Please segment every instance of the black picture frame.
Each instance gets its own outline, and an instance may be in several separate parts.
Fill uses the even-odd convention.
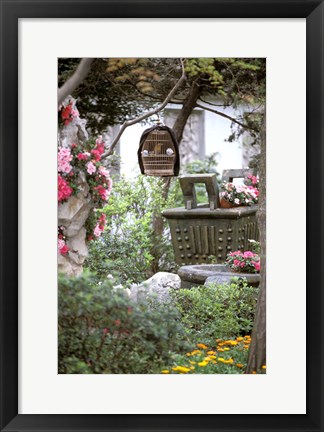
[[[323,348],[324,344],[323,329],[323,210],[324,114],[323,110],[324,90],[324,1],[312,0],[255,0],[251,1],[241,0],[186,0],[108,1],[74,0],[59,1],[1,0],[1,145],[0,149],[1,177],[1,212],[0,265],[1,287],[0,310],[1,326],[0,415],[0,431],[177,431],[249,431],[324,431],[323,400]],[[302,196],[299,203],[291,203],[297,211],[304,211],[306,205],[307,219],[307,413],[303,415],[85,415],[18,415],[18,265],[19,261],[18,236],[18,178],[18,18],[307,18],[307,197]],[[297,183],[299,173],[294,173]]]

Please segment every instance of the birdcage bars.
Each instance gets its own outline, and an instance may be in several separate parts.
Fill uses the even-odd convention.
[[[143,133],[138,154],[139,158],[139,161],[142,173],[151,176],[173,176],[178,174],[179,166],[179,154],[176,140],[171,130],[167,127],[158,125],[148,130]]]

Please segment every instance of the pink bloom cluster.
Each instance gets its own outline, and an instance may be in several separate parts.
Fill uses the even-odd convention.
[[[96,225],[94,230],[94,234],[97,238],[101,236],[101,235],[104,230],[106,223],[106,215],[103,213],[102,213]]]
[[[63,255],[66,255],[69,250],[69,248],[66,244],[64,240],[60,239],[58,239],[58,252]]]
[[[244,182],[247,186],[252,186],[256,188],[260,187],[259,186],[259,177],[251,175],[248,175]]]
[[[65,179],[60,175],[58,175],[58,201],[60,202],[65,200],[69,198],[72,194],[73,190],[69,185]]]
[[[88,174],[90,174],[90,175],[96,172],[96,167],[93,163],[92,161],[91,161],[87,163],[86,166]]]
[[[69,148],[67,148],[59,147],[58,156],[58,172],[61,173],[70,173],[72,169],[72,165],[69,163],[72,161],[73,157]]]
[[[255,273],[260,272],[260,259],[259,255],[254,253],[250,251],[240,252],[242,251],[235,251],[228,254],[225,263],[227,265],[233,270],[238,272]]]
[[[106,201],[108,200],[110,193],[112,189],[112,181],[109,177],[109,179],[106,179],[106,185],[105,183],[106,188],[101,185],[99,185],[94,188],[97,192],[101,199],[101,200]]]
[[[69,248],[66,244],[66,237],[64,233],[65,228],[63,226],[59,226],[58,229],[58,252],[63,255],[67,254],[68,250],[69,252]]]
[[[100,161],[101,157],[104,152],[104,143],[102,139],[102,136],[99,136],[96,140],[96,146],[92,151],[91,149],[91,153],[93,156],[95,161],[98,162]]]

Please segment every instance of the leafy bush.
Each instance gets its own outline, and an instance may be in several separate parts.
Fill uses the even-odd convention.
[[[174,293],[175,304],[182,316],[181,321],[187,329],[190,338],[194,343],[201,342],[207,344],[211,344],[217,338],[229,338],[247,334],[250,332],[253,326],[254,315],[256,306],[258,289],[247,285],[246,281],[240,282],[233,277],[233,281],[229,284],[220,285],[210,284],[206,286],[199,286],[188,289],[182,289]]]
[[[104,210],[107,217],[107,227],[101,238],[90,243],[89,257],[87,263],[88,268],[98,275],[99,280],[104,280],[109,273],[117,274],[122,281],[139,283],[148,278],[158,271],[176,271],[177,267],[174,261],[174,257],[168,225],[165,220],[161,218],[161,212],[167,208],[174,207],[174,194],[170,191],[167,198],[163,198],[163,179],[140,175],[131,179],[122,177],[114,183],[114,188],[110,197],[109,203]],[[157,219],[162,226],[160,235],[156,235],[156,228],[154,224]]]
[[[159,309],[148,308],[145,302],[133,303],[123,289],[113,289],[113,280],[108,280],[104,283],[96,285],[94,276],[84,274],[74,278],[59,277],[59,321],[58,325],[59,345],[59,373],[68,373],[72,374],[83,373],[95,374],[100,373],[123,373],[134,374],[159,372],[162,366],[169,363],[173,352],[181,353],[190,348],[179,320],[179,312],[170,305],[160,305]]]

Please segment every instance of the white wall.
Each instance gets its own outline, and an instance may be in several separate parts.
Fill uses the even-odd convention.
[[[231,133],[231,121],[225,118],[208,111],[204,110],[205,122],[204,120],[205,152],[207,156],[217,151],[220,154],[219,159],[218,171],[221,173],[224,169],[230,169],[247,168],[243,166],[242,146],[240,142],[234,142],[230,143],[225,141]],[[141,135],[146,128],[151,126],[136,124],[126,129],[122,136],[120,143],[121,167],[121,173],[129,177],[136,175],[139,171],[137,161],[137,151]],[[224,112],[229,115],[234,117],[239,113],[231,108],[225,108],[217,107],[217,110]],[[155,123],[152,121],[152,125]]]

